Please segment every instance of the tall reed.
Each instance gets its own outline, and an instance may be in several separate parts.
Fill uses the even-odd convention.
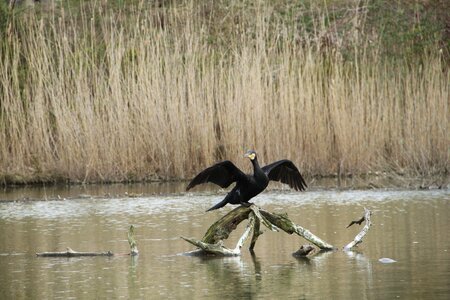
[[[63,12],[48,19],[28,16],[0,52],[0,174],[4,182],[14,181],[19,182],[65,180],[78,182],[144,180],[162,178],[187,178],[218,159],[231,159],[244,169],[249,167],[240,157],[247,148],[256,149],[263,163],[282,158],[292,159],[306,174],[363,173],[374,171],[388,171],[428,174],[449,172],[449,72],[443,70],[438,51],[432,52],[419,63],[391,63],[380,58],[376,47],[367,43],[355,44],[354,58],[346,60],[340,51],[324,45],[319,23],[317,35],[308,37],[281,23],[269,23],[270,12],[261,8],[255,12],[253,32],[243,25],[234,27],[232,38],[225,43],[211,40],[208,24],[196,22],[194,9],[188,5],[161,12],[137,11],[131,21],[121,13],[83,14],[76,17]]]

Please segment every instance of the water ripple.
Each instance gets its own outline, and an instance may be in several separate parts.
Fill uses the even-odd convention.
[[[226,194],[202,194],[189,193],[182,195],[173,195],[130,198],[77,199],[54,201],[10,202],[0,203],[0,219],[22,219],[26,218],[49,219],[68,219],[88,215],[108,216],[113,215],[130,215],[137,216],[141,215],[166,214],[174,215],[178,222],[186,221],[186,215],[180,213],[188,211],[200,214],[223,198]],[[364,205],[370,205],[371,203],[397,201],[421,201],[425,199],[430,203],[434,201],[450,201],[450,191],[446,190],[420,191],[394,191],[372,190],[370,191],[316,191],[301,193],[289,191],[270,191],[256,197],[251,201],[260,206],[273,205],[296,207],[304,205],[311,205],[318,206],[326,204],[343,205],[354,203],[360,203]]]

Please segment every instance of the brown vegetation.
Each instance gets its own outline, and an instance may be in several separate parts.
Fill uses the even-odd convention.
[[[196,21],[192,7],[187,6],[157,14],[153,11],[136,11],[132,23],[119,13],[103,12],[103,17],[81,13],[78,17],[59,12],[44,20],[30,14],[9,38],[8,47],[0,48],[0,177],[5,182],[21,182],[66,180],[74,182],[145,180],[163,178],[187,178],[218,159],[231,159],[241,166],[248,167],[240,158],[246,149],[256,149],[263,163],[289,157],[305,174],[362,173],[377,171],[429,174],[449,172],[449,72],[443,66],[439,48],[432,48],[418,61],[391,61],[380,58],[378,42],[357,38],[357,27],[353,28],[352,59],[347,59],[337,46],[339,41],[326,38],[328,30],[317,25],[317,35],[306,36],[281,22],[268,22],[271,12],[262,8],[255,10],[252,28],[237,24],[227,34],[230,40],[212,40],[206,25]],[[355,19],[350,23],[360,27],[363,20]]]

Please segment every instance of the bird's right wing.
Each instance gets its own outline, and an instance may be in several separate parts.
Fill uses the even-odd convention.
[[[223,188],[228,187],[232,183],[241,180],[246,180],[246,175],[240,170],[230,161],[226,160],[218,163],[200,172],[187,186],[186,191],[197,185],[208,182],[214,183],[218,185]]]
[[[303,191],[308,186],[299,171],[292,161],[285,159],[284,160],[280,160],[265,166],[261,168],[266,174],[270,180],[277,181],[287,184],[293,189]]]

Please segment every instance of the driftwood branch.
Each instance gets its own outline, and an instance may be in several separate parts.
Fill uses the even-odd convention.
[[[262,223],[272,230],[275,230],[275,227],[262,217],[257,208],[240,206],[223,217],[209,228],[202,241],[194,239],[182,237],[181,238],[190,243],[196,246],[206,253],[227,256],[237,256],[241,255],[241,249],[243,245],[249,237],[253,230],[253,234],[250,249],[253,249],[257,239],[262,233],[260,230],[260,224]],[[223,237],[227,238],[229,235],[237,226],[241,222],[247,218],[249,221],[235,248],[231,250],[223,245],[223,240],[217,240],[218,237]],[[206,242],[211,240],[215,242],[213,244]]]
[[[253,230],[253,234],[250,245],[249,250],[253,251],[254,247],[259,236],[263,234],[263,233],[260,229],[260,222],[258,218],[257,220],[256,218],[255,223]]]
[[[295,233],[300,236],[304,238],[318,247],[322,250],[331,250],[336,248],[313,234],[308,230],[294,223],[288,218],[286,214],[282,215],[278,214],[273,214],[263,210],[260,210],[262,215],[272,224],[278,228],[290,234]]]
[[[259,208],[255,205],[251,205],[250,208],[258,219],[268,228],[272,231],[279,231],[277,227],[278,226],[276,226],[265,218],[261,213]]]
[[[365,212],[364,216],[358,221],[354,221],[350,224],[347,228],[352,225],[353,222],[358,223],[360,221],[365,220],[366,221],[365,225],[361,231],[356,235],[353,241],[352,241],[344,247],[344,250],[350,250],[354,247],[361,243],[365,235],[366,235],[370,228],[371,224],[371,216],[372,212],[368,209],[364,207]]]
[[[181,238],[190,243],[198,247],[207,253],[222,255],[227,256],[239,256],[241,253],[241,249],[243,245],[248,238],[251,232],[254,228],[255,222],[255,217],[252,213],[248,217],[249,221],[244,232],[238,241],[236,246],[234,249],[230,249],[224,246],[222,240],[214,244],[211,244],[193,239],[182,237]]]
[[[81,252],[75,251],[68,247],[67,246],[67,250],[63,252],[46,252],[36,253],[37,256],[42,257],[74,257],[95,256],[114,256],[114,253],[110,251],[102,252]],[[130,247],[130,253],[122,254],[118,255],[129,255],[134,256],[138,254],[137,244],[134,237],[134,227],[135,226],[131,225],[128,231],[128,240]]]
[[[64,252],[48,252],[36,253],[37,256],[44,257],[73,257],[92,256],[111,256],[115,255],[110,251],[104,252],[78,252],[73,250],[69,247],[66,248],[68,249]]]
[[[215,244],[228,238],[230,233],[237,228],[238,225],[243,221],[247,219],[249,214],[251,210],[247,207],[243,206],[239,206],[231,211],[213,224],[207,231],[202,239],[202,242],[210,244]]]
[[[263,210],[252,204],[250,207],[241,206],[231,211],[213,224],[207,231],[205,235],[201,241],[195,239],[182,237],[186,241],[198,247],[206,253],[217,254],[228,256],[236,256],[241,254],[241,248],[249,236],[251,231],[254,231],[249,249],[253,249],[258,238],[262,233],[260,230],[260,224],[263,224],[272,231],[277,231],[280,229],[290,234],[295,233],[303,237],[323,250],[330,250],[335,248],[314,235],[309,231],[294,223],[285,215],[273,214]],[[223,244],[223,240],[227,239],[232,231],[245,219],[250,220],[243,234],[234,249],[226,248]]]

